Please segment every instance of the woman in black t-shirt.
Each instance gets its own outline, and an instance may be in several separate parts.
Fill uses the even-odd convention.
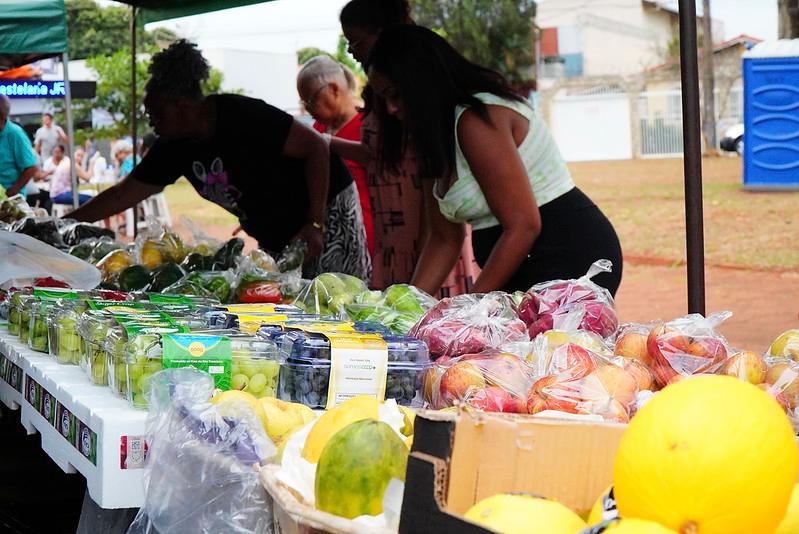
[[[78,220],[95,221],[129,208],[184,176],[202,196],[237,216],[243,229],[270,252],[278,252],[292,240],[301,239],[308,242],[310,263],[306,265],[306,276],[325,271],[344,272],[368,281],[371,269],[357,190],[350,174],[340,158],[331,155],[324,138],[286,113],[260,100],[237,95],[219,95],[203,96],[201,86],[209,71],[208,64],[193,44],[180,40],[153,57],[144,103],[158,140],[125,180],[99,195],[69,216]]]

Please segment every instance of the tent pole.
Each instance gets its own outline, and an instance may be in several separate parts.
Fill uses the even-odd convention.
[[[79,193],[75,158],[74,133],[74,127],[72,111],[72,104],[71,91],[68,67],[69,59],[68,52],[64,52],[61,58],[62,62],[65,91],[65,112],[67,124],[68,148],[68,156],[70,159],[70,175],[72,191],[72,202],[74,210],[79,207]]]
[[[686,237],[688,291],[688,312],[705,314],[705,284],[703,218],[701,139],[700,130],[699,84],[697,50],[696,0],[679,0],[679,27],[684,153],[684,165]]]
[[[136,75],[136,7],[131,5],[131,103],[131,135],[133,148],[132,159],[134,168],[138,162],[137,153],[137,147],[138,143],[137,132],[137,101],[136,86],[137,86]],[[138,233],[138,203],[133,209],[133,230],[134,238]]]

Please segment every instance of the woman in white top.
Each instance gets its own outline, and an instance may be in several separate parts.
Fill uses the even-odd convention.
[[[457,259],[466,223],[473,225],[473,247],[482,272],[474,287],[474,292],[527,290],[537,282],[582,276],[596,259],[611,259],[615,271],[595,277],[595,281],[615,293],[621,281],[622,255],[617,235],[607,218],[576,186],[545,123],[533,111],[529,103],[514,93],[500,74],[467,61],[436,33],[416,26],[400,26],[384,29],[371,52],[368,74],[378,98],[377,115],[380,122],[381,140],[379,155],[381,166],[396,168],[406,147],[415,152],[422,177],[433,178],[424,181],[427,237],[412,283],[429,292],[435,292]]]

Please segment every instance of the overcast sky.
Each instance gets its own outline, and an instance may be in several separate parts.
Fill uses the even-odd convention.
[[[347,0],[276,0],[272,2],[168,21],[158,24],[172,28],[182,36],[197,41],[201,48],[231,48],[285,52],[293,52],[305,46],[314,46],[329,50],[334,48],[339,34],[338,13]],[[775,39],[777,35],[777,0],[710,0],[713,17],[724,21],[726,39],[744,33],[765,39]],[[559,0],[542,0],[554,3]]]

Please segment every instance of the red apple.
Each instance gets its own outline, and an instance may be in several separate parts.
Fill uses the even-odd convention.
[[[550,410],[561,411],[569,413],[577,413],[578,406],[583,400],[581,396],[579,381],[565,380],[563,376],[548,375],[540,379],[534,383],[528,395],[528,413],[530,410],[530,406],[538,403],[539,401],[530,397],[540,397],[544,402],[544,409]]]
[[[759,355],[750,351],[746,351],[735,354],[726,360],[720,373],[737,377],[742,380],[747,381],[755,385],[761,384],[765,381],[768,368],[763,358]]]
[[[489,384],[499,386],[509,391],[519,394],[524,394],[533,378],[533,374],[531,368],[516,355],[507,353],[498,353],[491,356],[484,366],[484,375]]]
[[[549,314],[541,317],[534,322],[530,324],[528,330],[529,338],[532,340],[540,334],[553,329],[554,325],[553,315]]]
[[[590,331],[596,333],[605,338],[614,333],[618,327],[618,318],[614,309],[609,305],[603,302],[590,302],[584,304],[584,315],[579,329]]]
[[[578,379],[586,376],[595,369],[596,366],[593,355],[586,349],[578,345],[572,343],[568,343],[559,347],[554,350],[550,359],[547,371],[551,374],[565,375],[572,379]]]
[[[517,402],[511,394],[500,387],[494,386],[490,386],[484,389],[476,391],[467,398],[466,402],[471,406],[487,412],[495,412],[516,413],[518,406]]]
[[[442,375],[439,388],[442,399],[445,405],[451,405],[456,401],[460,401],[471,391],[479,390],[486,387],[485,379],[479,368],[471,363],[467,362],[459,362],[448,368]]]
[[[688,354],[708,359],[714,362],[721,362],[728,354],[723,342],[717,338],[708,336],[696,337],[690,344],[685,351]]]
[[[445,371],[445,367],[438,365],[433,365],[425,374],[423,384],[423,396],[425,401],[435,409],[439,409],[444,407],[440,401],[440,396],[436,393],[440,391],[439,386],[441,378]]]
[[[527,398],[526,409],[527,413],[533,415],[541,412],[546,410],[546,400],[539,394],[535,392],[531,391]]]
[[[772,386],[772,390],[782,393],[789,408],[793,410],[799,407],[799,365],[790,360],[784,359],[780,359],[771,365],[766,374],[766,384]]]
[[[628,409],[618,400],[610,398],[600,401],[591,401],[584,403],[581,407],[580,413],[596,415],[602,416],[605,421],[624,423],[629,423],[630,418]]]
[[[646,365],[651,365],[651,359],[647,347],[647,336],[641,333],[631,331],[624,333],[617,339],[614,350],[614,354],[629,359],[635,359]]]

